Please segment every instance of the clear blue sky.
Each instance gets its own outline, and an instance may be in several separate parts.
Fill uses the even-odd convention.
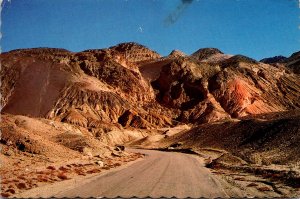
[[[289,56],[293,52],[300,50],[300,9],[296,0],[160,0],[10,0],[5,0],[2,4],[2,24],[1,28],[2,34],[1,47],[4,52],[19,48],[44,47],[58,47],[77,52],[87,49],[104,48],[123,42],[134,41],[147,46],[163,55],[167,55],[174,49],[178,49],[188,54],[192,53],[200,48],[209,47],[216,47],[228,54],[242,54],[257,59],[277,55]],[[187,4],[182,5],[183,1]]]

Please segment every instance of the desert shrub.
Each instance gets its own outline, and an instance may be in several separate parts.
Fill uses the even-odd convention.
[[[57,169],[53,166],[48,166],[47,169],[54,170],[55,170]]]
[[[5,191],[8,192],[12,194],[15,194],[17,192],[13,189],[11,188]]]
[[[45,176],[39,175],[37,179],[38,182],[48,182],[48,178]]]
[[[25,180],[27,179],[23,176],[18,176],[18,179]]]
[[[234,178],[234,180],[245,181],[246,179],[242,177],[238,177]]]
[[[259,186],[255,183],[251,183],[246,186],[249,187]]]
[[[25,183],[21,182],[22,183],[18,183],[17,186],[18,189],[26,189],[27,187],[27,185]]]
[[[90,169],[92,170],[88,170],[87,173],[89,174],[96,173],[102,171],[99,169]]]
[[[11,181],[7,180],[3,180],[2,179],[1,184],[7,184]]]
[[[113,165],[117,167],[120,166],[122,165],[119,163],[116,163]]]
[[[85,147],[89,147],[89,146],[86,139],[81,135],[80,135],[73,133],[67,132],[62,134],[61,134],[57,136],[57,141],[64,146],[73,150],[79,151],[82,152]]]
[[[256,189],[263,192],[266,191],[270,191],[272,190],[268,187],[259,187]]]
[[[69,169],[65,167],[61,166],[60,168],[59,166],[59,170],[64,171],[68,171]]]
[[[1,196],[6,198],[10,196],[12,194],[8,193],[1,193]]]
[[[67,175],[64,173],[59,173],[57,176],[58,178],[64,180],[68,179]]]

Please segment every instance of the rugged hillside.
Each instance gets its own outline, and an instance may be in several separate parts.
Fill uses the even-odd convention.
[[[269,64],[271,64],[278,67],[278,66],[283,65],[290,69],[295,73],[300,74],[300,52],[294,52],[290,57],[278,56],[262,59],[261,62]]]
[[[292,70],[294,72],[298,74],[300,74],[300,52],[297,52],[293,53],[290,57],[285,60],[286,66]]]
[[[1,73],[2,84],[1,89],[3,96],[2,100],[3,112],[7,113],[27,115],[33,117],[44,117],[91,128],[97,126],[97,123],[119,123],[141,128],[147,128],[153,126],[168,125],[172,123],[168,117],[160,116],[161,109],[159,104],[156,103],[154,93],[149,83],[143,79],[134,61],[143,61],[150,59],[157,58],[158,54],[142,46],[130,43],[116,46],[109,49],[97,50],[91,50],[78,53],[74,53],[61,49],[51,49],[43,48],[37,49],[17,50],[2,54],[1,59],[2,66]],[[122,119],[123,123],[118,121],[123,114],[127,115],[129,111],[130,117]],[[155,107],[155,109],[148,109],[149,106]],[[125,58],[130,56],[130,60]]]
[[[156,92],[156,99],[160,104],[173,110],[177,120],[184,122],[205,122],[214,121],[231,117],[235,118],[247,115],[289,110],[300,107],[299,100],[298,102],[300,85],[299,78],[296,74],[291,73],[284,68],[277,68],[270,65],[261,63],[250,58],[240,55],[233,56],[217,60],[208,61],[210,57],[215,56],[216,51],[208,52],[204,49],[204,54],[200,55],[202,51],[200,50],[195,53],[202,57],[200,60],[205,59],[205,61],[200,61],[195,59],[195,54],[191,57],[176,57],[170,56],[156,62],[141,66],[142,75],[152,80],[152,85]],[[151,67],[155,69],[155,72],[150,72]]]
[[[179,51],[174,51],[168,56],[162,57],[157,53],[141,45],[134,43],[124,43],[107,49],[91,50],[75,53],[62,49],[41,48],[16,50],[1,54],[1,85],[3,113],[19,114],[34,117],[42,117],[85,127],[93,131],[97,131],[97,126],[109,123],[126,127],[147,128],[155,128],[159,126],[175,125],[179,122],[188,123],[202,123],[239,117],[248,115],[295,109],[300,108],[299,99],[300,81],[298,75],[291,72],[283,66],[278,68],[241,55],[224,55],[220,50],[212,48],[201,49],[189,56]],[[297,54],[289,58],[294,64],[297,59]]]
[[[101,172],[121,165],[141,157],[139,154],[130,154],[122,150],[122,148],[113,146],[118,140],[115,138],[112,143],[109,135],[104,132],[118,132],[118,139],[121,140],[125,138],[126,133],[123,129],[108,125],[101,127],[102,133],[94,134],[90,133],[87,128],[46,119],[30,118],[25,116],[5,114],[1,116],[1,121],[0,125],[1,135],[0,143],[1,151],[0,155],[1,163],[0,173],[1,177],[1,188],[0,195],[3,197],[8,197],[25,191],[34,188],[56,182],[70,179]],[[144,137],[141,132],[136,131],[126,135],[129,139],[131,135],[135,135],[135,139]]]
[[[180,148],[192,148],[195,150],[211,150],[211,152],[222,153],[226,153],[226,156],[234,156],[240,158],[249,163],[264,165],[276,164],[299,163],[300,157],[300,148],[298,144],[300,141],[300,111],[290,111],[286,112],[259,115],[255,117],[249,117],[243,118],[239,121],[232,121],[204,124],[195,127],[190,130],[165,139],[161,142],[166,146],[170,146],[174,143],[181,143]]]

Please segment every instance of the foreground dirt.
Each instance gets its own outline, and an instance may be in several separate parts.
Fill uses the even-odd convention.
[[[285,169],[279,169],[279,166],[272,166],[275,168],[268,168],[253,166],[248,166],[246,170],[241,170],[222,168],[212,168],[211,171],[217,176],[225,191],[231,194],[232,197],[282,197],[286,198],[299,197],[300,195],[300,190],[298,184],[297,179],[293,178],[287,178],[282,174],[287,173],[290,175],[295,175],[288,172],[296,172],[290,168],[286,173]],[[249,172],[249,170],[256,171],[258,172]]]
[[[2,179],[1,195],[4,197],[13,197],[26,191],[37,187],[41,187],[45,186],[62,181],[69,180],[74,178],[78,178],[78,176],[88,176],[92,174],[98,173],[118,167],[142,157],[143,155],[135,153],[129,153],[129,154],[119,157],[103,158],[77,159],[67,162],[54,163],[50,163],[45,161],[44,163],[31,161],[31,164],[24,167],[15,164],[13,168],[1,168],[0,172]]]
[[[0,143],[1,151],[0,155],[1,165],[0,171],[1,179],[1,196],[5,197],[9,197],[33,188],[42,186],[60,181],[67,180],[77,176],[83,176],[104,171],[112,168],[117,167],[141,157],[141,155],[124,152],[124,147],[115,144],[121,141],[135,137],[142,137],[142,132],[134,131],[128,136],[124,130],[121,134],[122,129],[116,129],[108,133],[101,137],[105,141],[93,136],[88,130],[75,125],[38,118],[30,118],[25,116],[9,115],[1,115],[1,121],[0,125],[1,135]]]

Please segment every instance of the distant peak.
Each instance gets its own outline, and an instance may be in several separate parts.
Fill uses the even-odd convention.
[[[288,58],[296,58],[300,57],[300,51],[294,53]]]
[[[246,63],[252,64],[256,64],[259,62],[254,59],[243,55],[238,55],[240,54],[233,56],[226,60],[225,64],[224,62],[225,65],[228,64]]]
[[[275,63],[284,62],[287,58],[284,56],[278,55],[280,56],[268,57],[270,58],[265,58],[259,61],[267,64]]]
[[[207,59],[208,58],[213,55],[218,54],[224,54],[223,52],[216,48],[202,48],[198,50],[191,55],[199,60]]]
[[[179,50],[173,50],[169,55],[169,56],[178,57],[182,57],[186,56],[186,54]]]
[[[8,52],[27,52],[32,53],[30,52],[50,53],[65,52],[69,52],[71,51],[61,48],[56,48],[42,47],[39,47],[35,48],[29,48],[19,49],[15,49]]]
[[[139,48],[143,48],[150,49],[145,46],[141,44],[134,42],[123,42],[125,43],[121,43],[115,46],[114,46],[110,48],[120,49],[124,49]]]
[[[202,48],[198,50],[194,53],[206,53],[204,52],[214,54],[218,53],[225,54],[223,52],[216,48]]]
[[[138,49],[142,50],[146,50],[156,53],[156,52],[145,46],[141,44],[134,42],[124,42],[126,43],[121,43],[115,46],[110,47],[110,49],[112,49],[122,52],[132,50],[138,50]]]
[[[138,62],[148,60],[156,59],[161,57],[158,53],[143,45],[133,42],[129,42],[125,43],[121,43],[115,46],[108,48],[119,53],[123,54],[127,60],[128,59],[131,62]]]

